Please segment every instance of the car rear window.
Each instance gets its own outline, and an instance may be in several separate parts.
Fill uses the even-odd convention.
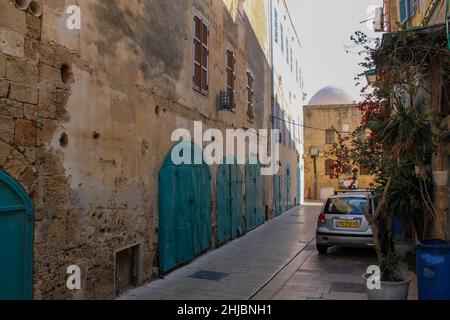
[[[339,198],[333,198],[329,199],[326,205],[324,214],[345,214],[364,215],[364,214],[368,207],[368,202],[366,198],[346,197]]]

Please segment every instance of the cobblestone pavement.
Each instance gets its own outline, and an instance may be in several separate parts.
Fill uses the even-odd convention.
[[[312,299],[363,300],[367,298],[361,276],[369,265],[375,264],[376,258],[372,250],[340,249],[331,249],[329,255],[321,256],[315,251],[315,230],[317,218],[322,203],[307,203],[301,208],[296,208],[269,222],[241,238],[202,256],[186,266],[179,268],[162,279],[156,280],[142,287],[130,291],[120,298],[124,300],[243,300],[256,299],[305,300]],[[416,294],[413,287],[411,298],[413,299]]]

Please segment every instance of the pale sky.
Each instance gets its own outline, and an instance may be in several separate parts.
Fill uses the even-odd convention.
[[[355,100],[360,100],[360,88],[356,88],[354,78],[362,70],[357,64],[362,61],[362,57],[357,54],[357,48],[349,48],[353,53],[347,54],[345,46],[353,46],[350,36],[356,31],[360,30],[366,33],[370,37],[381,37],[381,33],[376,33],[368,29],[367,23],[359,23],[371,17],[369,7],[382,7],[383,0],[287,0],[293,20],[301,41],[303,49],[303,60],[302,64],[305,87],[305,91],[308,95],[306,102],[320,89],[328,85],[332,85],[342,88]]]

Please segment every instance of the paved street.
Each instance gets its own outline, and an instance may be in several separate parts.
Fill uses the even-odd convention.
[[[119,299],[156,300],[172,299],[177,300],[238,300],[261,299],[302,300],[315,299],[360,300],[367,299],[361,277],[368,265],[376,264],[376,258],[372,250],[350,249],[332,249],[328,255],[320,256],[315,249],[315,232],[316,220],[321,207],[321,203],[309,203],[301,208],[294,209],[241,238],[199,258],[190,264],[171,273],[163,279],[154,281],[143,287],[131,291]],[[412,289],[411,300],[416,295]]]

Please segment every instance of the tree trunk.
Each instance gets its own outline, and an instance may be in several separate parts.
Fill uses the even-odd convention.
[[[365,217],[370,223],[373,235],[374,247],[377,255],[378,261],[380,265],[384,257],[383,251],[382,250],[381,243],[378,230],[379,230],[378,226],[379,224],[382,212],[386,204],[392,184],[392,178],[389,178],[387,184],[383,193],[382,199],[377,207],[375,213],[371,216],[369,210],[370,206],[369,204],[368,208],[365,213]],[[371,204],[370,196],[368,196],[368,203]]]

